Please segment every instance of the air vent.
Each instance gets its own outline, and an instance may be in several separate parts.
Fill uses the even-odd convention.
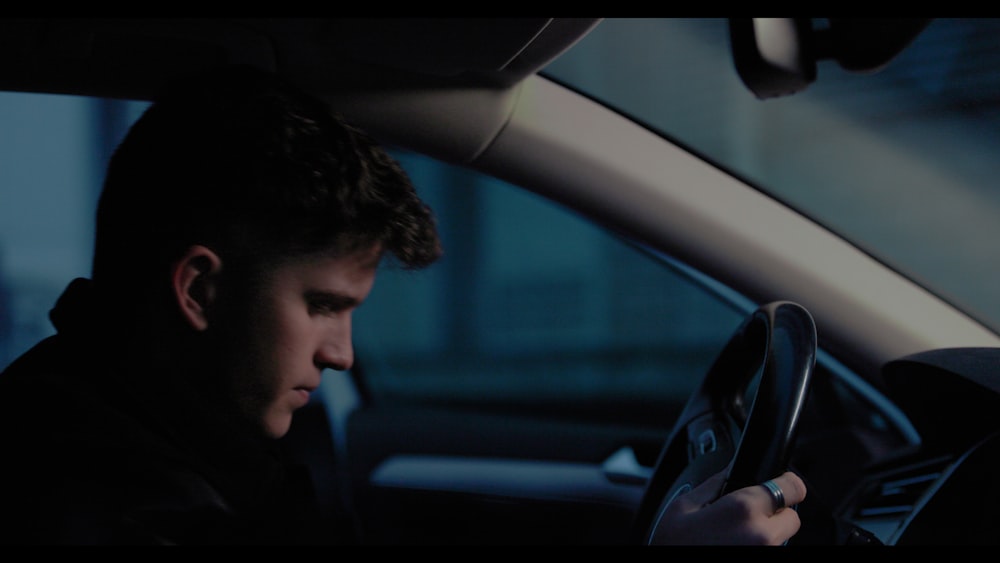
[[[866,488],[849,518],[857,525],[876,534],[884,542],[912,512],[932,486],[945,474],[952,458],[942,457],[876,476]]]

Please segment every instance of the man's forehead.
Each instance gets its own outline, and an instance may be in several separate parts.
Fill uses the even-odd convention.
[[[364,267],[377,268],[384,255],[384,246],[378,242],[369,242],[361,245],[356,242],[341,242],[341,243],[316,252],[295,256],[290,256],[290,261],[301,262],[308,262],[316,260],[323,261],[332,260],[336,261],[351,262]]]
[[[380,264],[384,255],[382,245],[377,243],[364,246],[345,249],[341,248],[333,251],[297,257],[293,261],[306,266],[310,265],[363,270],[376,270]]]

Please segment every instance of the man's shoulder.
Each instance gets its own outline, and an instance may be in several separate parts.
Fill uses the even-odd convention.
[[[22,398],[17,416],[0,416],[0,448],[4,449],[4,463],[0,465],[0,505],[19,516],[18,533],[42,543],[162,543],[191,542],[209,529],[226,530],[238,519],[228,504],[199,469],[199,462],[173,443],[167,436],[145,421],[115,407],[114,401],[98,395],[74,397],[71,388],[63,388],[47,396],[37,390],[34,396]],[[7,384],[6,390],[25,390],[17,371],[17,380]],[[19,537],[0,534],[0,544],[21,541]],[[63,374],[32,371],[31,375],[61,378]]]
[[[79,354],[61,335],[55,335],[44,339],[12,362],[0,375],[0,436],[15,433],[19,435],[57,431],[61,434],[100,420],[96,414],[110,407],[110,402],[102,397],[102,390],[94,373],[98,368],[91,363],[79,360]]]
[[[80,353],[77,345],[61,335],[54,335],[42,341],[17,359],[0,376],[0,444],[7,458],[19,460],[17,467],[0,467],[0,471],[12,470],[45,472],[50,465],[61,466],[67,475],[91,470],[97,474],[115,476],[124,471],[123,466],[145,463],[153,465],[166,458],[179,456],[164,433],[142,415],[130,399],[132,391],[123,389],[104,373],[102,364]]]

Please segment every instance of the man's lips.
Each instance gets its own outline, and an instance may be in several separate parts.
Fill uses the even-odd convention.
[[[318,385],[301,385],[293,388],[293,392],[298,395],[301,400],[303,405],[309,402],[310,395],[318,388]]]

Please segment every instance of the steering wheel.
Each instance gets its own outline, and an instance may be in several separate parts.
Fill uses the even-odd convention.
[[[816,357],[817,341],[815,323],[810,313],[800,305],[789,301],[777,301],[758,307],[736,330],[688,401],[662,449],[636,516],[636,529],[645,544],[651,542],[663,512],[672,501],[728,466],[726,480],[720,494],[763,482],[787,470],[795,440],[797,426],[807,395]]]

